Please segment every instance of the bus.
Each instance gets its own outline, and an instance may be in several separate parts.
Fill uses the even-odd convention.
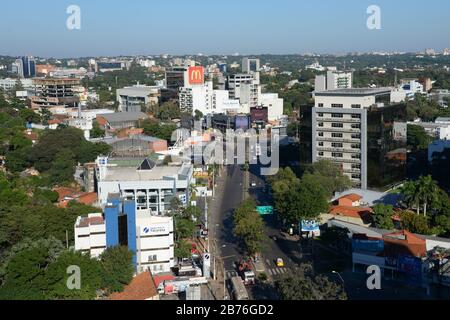
[[[232,295],[235,301],[236,300],[249,300],[249,298],[247,290],[240,276],[235,276],[231,278],[232,291]]]

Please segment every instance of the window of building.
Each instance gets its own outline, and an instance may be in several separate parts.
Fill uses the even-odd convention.
[[[318,145],[321,147],[323,147],[324,143],[323,142],[319,142]]]
[[[322,107],[324,106],[323,103],[319,103],[318,106],[319,107],[323,108]]]
[[[318,124],[319,127],[323,127],[325,125],[321,122],[319,123]]]
[[[352,123],[351,128],[356,129],[360,129],[361,127],[361,125],[359,124],[353,124]]]
[[[320,156],[323,156],[324,154],[324,152],[320,151],[322,152],[318,152],[319,157]]]
[[[343,136],[343,134],[341,133],[332,133],[332,137],[335,138],[342,138]]]
[[[331,104],[332,108],[343,108],[343,104],[332,104],[332,106]]]
[[[352,103],[351,108],[356,109],[361,109],[361,105],[359,104],[353,104]]]
[[[343,114],[341,113],[332,113],[332,117],[335,118],[343,118]]]
[[[325,136],[324,135],[324,133],[322,132],[318,132],[318,136],[321,137]]]
[[[361,115],[359,114],[353,114],[350,116],[354,119],[360,119],[361,117]]]
[[[359,134],[352,134],[351,137],[353,139],[360,139],[361,137],[361,135]]]
[[[343,146],[343,144],[341,143],[332,143],[332,147],[337,148],[342,148]]]
[[[323,113],[318,113],[318,117],[323,117]]]
[[[361,155],[359,154],[353,154],[352,157],[352,159],[360,159],[361,157]]]
[[[357,174],[352,174],[352,178],[355,179],[361,179],[361,175]]]
[[[343,128],[343,123],[332,123],[332,127],[335,128]]]
[[[361,145],[359,144],[352,144],[351,147],[353,149],[360,149],[361,147]]]
[[[343,157],[343,153],[337,153],[333,152],[332,155],[332,157],[338,158],[342,158]]]

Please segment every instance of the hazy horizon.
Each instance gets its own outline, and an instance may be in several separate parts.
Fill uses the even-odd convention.
[[[439,51],[450,46],[450,28],[446,18],[450,8],[449,1],[431,0],[426,7],[420,0],[411,0],[406,4],[398,1],[378,0],[324,0],[315,2],[292,0],[251,0],[243,1],[231,0],[225,3],[204,0],[188,1],[174,0],[169,2],[160,0],[110,1],[86,1],[48,0],[44,1],[19,0],[2,3],[3,11],[7,13],[0,21],[0,29],[9,31],[0,33],[0,55],[18,56],[31,55],[40,57],[69,58],[106,56],[155,55],[167,54],[174,55],[231,55],[237,52],[241,55],[286,54],[298,54],[315,53],[324,55],[354,52],[366,53],[375,52],[405,52],[412,53],[423,52],[425,48],[432,48]],[[66,11],[71,4],[80,6],[81,13],[81,30],[70,30],[65,26],[69,15]],[[366,25],[368,17],[367,8],[374,3],[381,8],[381,30],[370,30]]]

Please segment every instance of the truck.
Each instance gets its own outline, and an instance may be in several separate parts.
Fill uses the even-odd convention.
[[[231,278],[232,294],[232,296],[234,300],[249,300],[249,298],[247,290],[240,276],[235,276]]]
[[[238,271],[240,276],[244,282],[245,285],[251,285],[255,284],[255,279],[256,277],[254,272],[252,269],[251,264],[250,262],[245,260],[246,259],[243,259],[239,262],[238,267]]]

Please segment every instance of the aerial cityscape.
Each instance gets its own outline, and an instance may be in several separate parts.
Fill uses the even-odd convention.
[[[211,1],[136,1],[132,3],[99,1],[49,2],[24,0],[4,3],[5,13],[26,9],[22,22],[8,16],[0,22],[0,278],[0,300],[168,300],[184,306],[176,314],[210,316],[221,310],[188,309],[189,302],[204,300],[226,303],[298,300],[450,300],[450,51],[450,27],[445,21],[450,4],[440,2],[441,10],[406,8],[403,16],[396,13],[401,3],[357,1],[254,1],[218,3]],[[272,314],[268,305],[249,305],[242,314]]]

